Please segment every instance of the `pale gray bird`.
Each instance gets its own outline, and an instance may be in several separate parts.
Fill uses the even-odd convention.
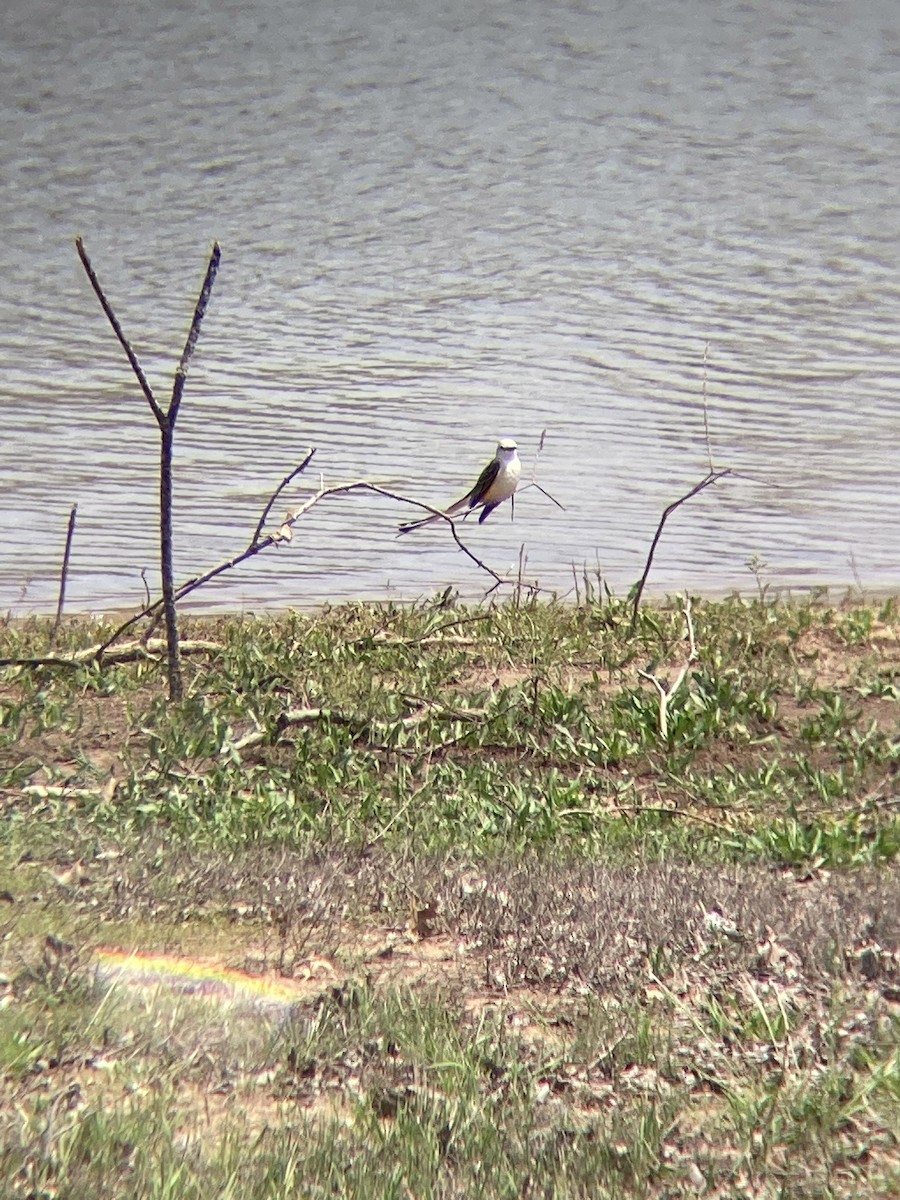
[[[444,516],[452,516],[465,509],[464,515],[479,507],[483,508],[478,520],[480,524],[501,503],[513,496],[521,476],[521,463],[518,457],[516,442],[510,439],[502,439],[498,444],[495,456],[485,467],[474,486],[468,493],[444,511]],[[400,525],[399,532],[405,534],[442,519],[440,515],[434,514],[422,519]]]

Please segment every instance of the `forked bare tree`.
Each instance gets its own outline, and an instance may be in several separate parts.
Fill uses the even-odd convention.
[[[220,263],[220,247],[214,242],[202,289],[198,298],[190,328],[174,378],[171,397],[165,410],[158,402],[107,298],[85,250],[82,238],[77,237],[76,247],[83,266],[104,311],[123,349],[159,427],[160,435],[160,563],[167,641],[169,696],[171,700],[179,700],[183,694],[183,682],[180,665],[176,603],[173,566],[173,480],[172,469],[175,426],[184,391],[188,368],[198,340],[201,325]]]

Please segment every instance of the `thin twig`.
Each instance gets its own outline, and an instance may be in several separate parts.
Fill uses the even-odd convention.
[[[708,407],[707,384],[709,341],[707,340],[704,345],[703,362],[702,394],[704,431],[708,462],[709,473],[713,474],[715,470],[713,460],[708,419]]]
[[[93,288],[114,332],[127,356],[134,373],[157,421],[162,425],[166,417],[159,405],[131,347],[94,271],[84,247],[82,237],[77,237],[75,241],[77,252]]]
[[[711,472],[688,492],[666,507],[663,512],[649,550],[646,561],[644,570],[636,589],[633,605],[632,616],[629,629],[629,634],[633,633],[636,627],[640,603],[645,585],[648,578],[656,549],[668,517],[680,506],[706,488],[732,473],[730,467],[720,470]]]
[[[214,242],[204,281],[197,302],[191,325],[175,375],[172,395],[167,415],[170,422],[174,425],[181,402],[188,368],[198,340],[201,325],[207,309],[211,291],[217,275],[221,258],[219,243]]]
[[[250,543],[251,547],[259,541],[264,526],[269,514],[277,499],[287,486],[293,481],[295,477],[303,472],[317,451],[311,448],[302,462],[285,477],[275,490],[263,510]]]
[[[532,487],[538,490],[561,510],[566,511],[565,506],[560,502],[549,492],[534,480],[532,480],[523,487],[518,489],[519,494]]]
[[[541,431],[538,449],[535,458],[530,481],[518,490],[520,493],[531,487],[537,488],[545,497],[549,499],[559,508],[565,511],[565,506],[558,501],[545,489],[541,485],[537,483],[536,478],[539,457],[544,448],[547,434],[546,428]]]
[[[478,567],[493,578],[496,586],[509,582],[482,561],[464,544],[459,535],[455,521],[445,513],[423,502],[417,501],[364,481],[357,481],[350,484],[320,491],[294,515],[294,520],[301,515],[321,499],[334,495],[348,493],[357,490],[366,490],[399,502],[414,505],[442,518],[450,527],[451,534],[460,550]]]
[[[69,516],[66,541],[60,579],[58,602],[55,620],[50,636],[49,645],[53,647],[62,620],[67,582],[71,550],[75,527],[77,511],[77,506],[73,506]]]
[[[523,578],[525,566],[527,560],[525,543],[522,543],[520,547],[517,578],[514,596],[514,605],[517,609],[521,604],[521,597],[523,585]]]
[[[535,482],[539,456],[543,451],[545,443],[547,431],[546,428],[541,431],[538,448],[535,457],[532,473],[531,483]]]

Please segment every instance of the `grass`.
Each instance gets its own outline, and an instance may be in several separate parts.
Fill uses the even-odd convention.
[[[169,705],[159,655],[64,669],[13,665],[0,676],[0,926],[3,936],[0,1066],[3,1194],[30,1196],[404,1196],[886,1196],[900,1188],[900,815],[896,782],[900,743],[900,617],[894,600],[866,606],[695,600],[689,625],[681,605],[646,608],[632,637],[625,604],[457,606],[448,597],[419,607],[346,606],[309,615],[201,621],[184,632],[205,642],[186,659],[186,699]],[[304,996],[287,1016],[220,1009],[183,997],[100,988],[90,953],[99,944],[176,951],[301,981]],[[50,626],[37,621],[0,627],[0,657],[46,655]],[[59,654],[100,641],[103,625],[73,621],[61,631]]]

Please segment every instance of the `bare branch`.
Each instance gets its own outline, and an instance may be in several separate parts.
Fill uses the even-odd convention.
[[[541,431],[538,448],[533,465],[532,474],[530,481],[522,487],[516,490],[520,493],[531,487],[537,488],[545,497],[549,499],[559,508],[565,511],[565,506],[563,505],[536,481],[536,477],[539,457],[544,448],[547,434],[546,428]]]
[[[179,700],[184,692],[179,660],[177,615],[173,568],[173,480],[172,475],[175,423],[183,394],[188,366],[194,351],[220,262],[220,247],[214,243],[203,284],[195,309],[189,333],[176,371],[168,411],[164,413],[158,403],[114,312],[105,295],[79,236],[76,240],[76,247],[83,266],[117,337],[125,352],[158,424],[161,438],[160,455],[160,559],[164,610],[168,642],[168,671],[170,700]]]
[[[453,537],[461,551],[480,569],[495,580],[487,595],[500,586],[514,582],[501,576],[473,553],[460,538],[454,520],[431,506],[362,480],[346,484],[320,488],[294,511],[288,513],[279,530],[263,538],[258,538],[259,526],[254,534],[255,539],[239,554],[176,588],[173,598],[177,603],[200,587],[274,545],[291,542],[294,524],[322,500],[359,491],[366,491],[405,504],[409,504],[437,515],[449,525]],[[101,661],[124,633],[144,618],[157,614],[165,602],[162,598],[147,605],[116,628],[102,643],[84,654],[84,659]],[[33,659],[0,660],[0,666],[19,665],[74,666],[84,660],[55,658]],[[276,494],[310,462],[315,451],[311,450],[303,462],[276,490]],[[266,508],[266,514],[271,508],[271,501]]]
[[[526,546],[524,542],[520,546],[518,565],[518,571],[513,600],[515,609],[521,606],[521,598],[524,585],[524,572],[527,562]]]
[[[288,483],[304,470],[315,453],[313,448],[301,464],[284,479],[267,504],[253,537],[247,548],[232,559],[215,567],[205,574],[190,580],[176,589],[174,597],[176,602],[220,574],[238,565],[247,558],[273,544],[276,539],[269,537],[260,543],[259,534],[267,516],[276,498]],[[103,656],[108,648],[114,644],[125,632],[144,618],[153,615],[158,618],[159,612],[163,605],[163,598],[150,603],[149,598],[146,605],[120,625],[98,648],[98,657]]]
[[[707,454],[709,474],[713,474],[715,470],[713,460],[708,419],[708,404],[707,385],[709,342],[707,339],[704,346],[702,391],[704,432]]]
[[[636,589],[629,632],[633,633],[636,627],[641,598],[651,567],[656,548],[661,537],[667,519],[677,508],[706,488],[732,473],[730,467],[720,470],[711,472],[688,492],[666,507],[662,514],[647,557],[644,570]]]
[[[182,398],[188,368],[198,340],[201,324],[206,312],[212,288],[218,272],[221,256],[219,244],[214,242],[204,281],[198,298],[189,332],[174,379],[172,395],[167,415],[170,422],[174,426]]]
[[[362,480],[329,488],[322,488],[289,517],[282,529],[292,526],[295,521],[322,500],[334,495],[348,494],[355,491],[365,490],[405,504],[411,504],[439,517],[449,525],[451,533],[459,548],[475,565],[495,579],[495,586],[508,582],[480,559],[465,545],[459,536],[455,520],[442,511],[427,504],[393,492],[371,483]],[[289,536],[279,540],[290,540]]]
[[[60,583],[57,610],[49,641],[50,646],[54,645],[62,619],[68,575],[71,550],[76,522],[77,506],[73,506],[69,516],[64,554],[60,577]]]
[[[181,674],[178,644],[177,610],[175,595],[173,557],[173,481],[174,421],[168,417],[161,429],[160,465],[160,545],[162,596],[168,642],[168,663],[169,697],[171,701],[181,700],[183,693],[183,679]]]
[[[77,237],[75,241],[77,252],[94,290],[118,340],[124,350],[145,397],[157,421],[162,429],[166,421],[166,416],[157,402],[133,350],[129,343],[93,269],[84,247],[82,237]]]
[[[262,512],[250,543],[250,546],[256,545],[260,538],[264,526],[269,514],[277,499],[287,486],[300,474],[304,471],[317,451],[313,448],[308,451],[304,460],[285,477],[275,490],[265,506]]]
[[[517,489],[519,494],[532,487],[538,490],[561,510],[566,511],[565,506],[560,502],[549,492],[534,480],[530,480],[524,487]]]
[[[452,536],[461,550],[482,570],[492,577],[495,582],[491,590],[508,582],[473,553],[461,540],[454,521],[442,512],[426,504],[392,492],[366,481],[355,481],[348,484],[326,487],[322,486],[297,509],[289,513],[278,531],[250,544],[242,551],[231,559],[218,565],[204,574],[178,587],[175,597],[178,601],[215,578],[274,545],[291,542],[294,524],[320,502],[333,496],[343,495],[362,490],[371,492],[399,502],[410,504],[438,515],[450,525]],[[106,641],[109,646],[130,626],[159,607],[161,600],[131,618]],[[312,451],[305,461],[310,461]]]

